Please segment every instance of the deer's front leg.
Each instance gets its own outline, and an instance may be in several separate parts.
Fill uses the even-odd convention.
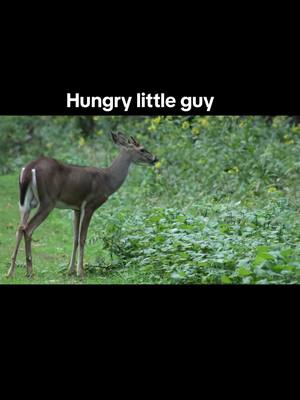
[[[71,259],[69,267],[69,274],[71,275],[75,273],[75,265],[77,252],[78,246],[79,233],[80,215],[80,211],[76,210],[74,210],[74,214],[73,227],[74,233],[73,231],[74,236],[73,247]]]
[[[84,275],[83,262],[84,252],[84,248],[86,240],[88,229],[94,210],[89,208],[85,208],[84,205],[81,209],[80,221],[79,228],[79,255],[77,269],[77,276],[79,277],[83,277]]]

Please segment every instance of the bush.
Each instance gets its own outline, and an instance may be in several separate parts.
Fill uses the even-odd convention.
[[[133,268],[141,281],[163,283],[299,283],[300,274],[300,251],[297,244],[300,238],[299,221],[295,220],[293,212],[288,211],[286,204],[274,199],[270,204],[259,209],[255,208],[251,210],[234,203],[221,205],[216,202],[200,204],[184,212],[177,208],[167,209],[157,207],[129,215],[120,207],[113,216],[97,214],[96,224],[102,227],[99,235],[95,234],[92,240],[101,240],[111,255],[117,256],[120,267]],[[103,227],[103,220],[107,221]]]
[[[7,173],[40,153],[81,165],[108,166],[117,153],[107,135],[111,129],[121,131],[136,138],[161,160],[154,168],[133,167],[125,184],[98,212],[92,222],[91,242],[101,243],[103,247],[101,251],[113,260],[112,265],[134,282],[177,283],[299,283],[300,258],[299,249],[299,181],[300,127],[286,117],[275,117],[269,122],[261,117],[159,117],[94,117],[85,128],[84,135],[75,117],[0,117],[1,173]]]

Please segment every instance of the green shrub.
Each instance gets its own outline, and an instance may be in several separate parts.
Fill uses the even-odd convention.
[[[282,201],[274,200],[270,204],[260,208],[249,209],[233,203],[221,205],[216,202],[202,204],[193,207],[185,212],[177,208],[166,209],[157,207],[130,214],[120,207],[113,216],[98,213],[95,224],[102,228],[99,234],[94,235],[93,240],[100,240],[112,256],[118,257],[120,267],[134,268],[137,276],[143,281],[148,280],[160,283],[293,283],[299,283],[300,274],[300,250],[297,244],[300,238],[300,223]]]
[[[136,138],[161,160],[154,168],[133,167],[125,184],[97,213],[92,222],[90,242],[99,244],[106,261],[88,265],[89,271],[100,271],[103,265],[114,271],[118,269],[126,281],[153,283],[257,283],[299,283],[300,257],[299,250],[300,126],[295,126],[288,117],[276,117],[268,124],[263,117],[212,117],[207,116],[167,117],[93,117],[93,130],[82,132],[77,117],[58,116],[54,117],[0,117],[0,173],[7,173],[18,168],[30,159],[42,154],[82,165],[108,166],[118,151],[107,138],[111,129],[121,131]]]

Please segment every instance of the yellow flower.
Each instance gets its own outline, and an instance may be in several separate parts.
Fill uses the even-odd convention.
[[[159,116],[157,117],[153,119],[152,118],[152,122],[154,125],[158,125],[161,121],[161,116]]]
[[[184,129],[188,129],[190,127],[189,122],[185,121],[184,121],[181,126],[183,130]]]
[[[195,135],[199,135],[200,131],[200,128],[196,127],[192,128],[192,134]]]
[[[294,140],[292,139],[288,140],[285,142],[285,143],[289,145],[294,144]]]
[[[240,171],[238,167],[236,166],[235,166],[229,170],[228,171],[229,174],[236,174]]]
[[[155,163],[155,167],[156,169],[160,169],[161,167],[161,161],[160,163],[159,161]]]
[[[272,122],[272,126],[276,127],[280,127],[285,119],[287,117],[281,116],[277,116],[273,118]]]
[[[299,134],[300,132],[300,124],[297,125],[292,127],[291,130],[294,134]]]
[[[80,137],[79,141],[79,145],[80,147],[84,146],[86,141],[85,141],[84,137]]]
[[[294,144],[294,140],[292,138],[291,140],[288,134],[286,134],[285,136],[284,134],[285,143],[289,145],[292,144]]]
[[[157,127],[156,129],[156,124],[155,126],[152,122],[151,124],[148,128],[149,131],[152,132],[156,131]]]
[[[199,120],[201,121],[199,121],[202,126],[205,127],[209,125],[208,119],[205,117],[204,117]]]
[[[277,188],[273,186],[271,186],[270,188],[269,186],[268,192],[270,193],[277,192]]]

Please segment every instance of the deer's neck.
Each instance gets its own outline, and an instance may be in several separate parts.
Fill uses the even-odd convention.
[[[126,150],[122,150],[118,156],[113,162],[111,166],[107,169],[108,174],[110,194],[111,194],[117,191],[121,186],[124,182],[128,174],[130,165],[132,161],[131,157]]]

